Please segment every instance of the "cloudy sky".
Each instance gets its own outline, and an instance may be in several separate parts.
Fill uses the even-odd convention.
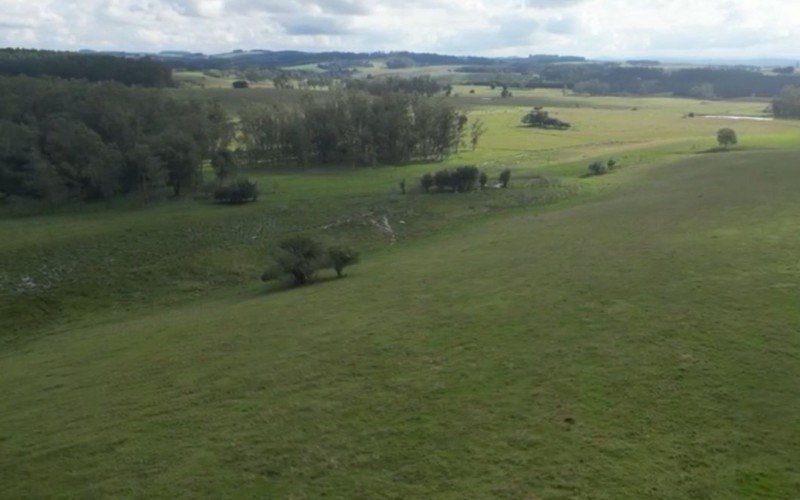
[[[768,57],[800,59],[800,0],[787,0],[71,0],[2,0],[0,11],[0,46],[66,49],[130,50],[135,51],[185,50],[215,53],[236,49],[363,50],[408,50],[460,54],[499,55],[526,55],[532,53],[554,53],[604,57],[741,58]]]

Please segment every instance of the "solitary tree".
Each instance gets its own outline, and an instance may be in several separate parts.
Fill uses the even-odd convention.
[[[328,257],[331,266],[335,271],[338,278],[343,277],[343,271],[346,267],[358,262],[359,253],[348,247],[330,247],[328,250]]]
[[[499,179],[500,183],[503,188],[507,188],[510,181],[511,175],[511,170],[509,169],[504,169],[501,173],[499,177]]]
[[[486,132],[486,128],[484,124],[481,119],[477,119],[471,124],[470,135],[470,140],[473,152],[477,147],[478,143],[482,135]]]
[[[736,133],[733,129],[727,128],[723,128],[718,131],[717,136],[718,141],[719,145],[727,150],[730,146],[738,144],[738,139]]]
[[[310,238],[302,236],[296,236],[283,241],[278,245],[278,249],[273,256],[274,266],[262,275],[262,280],[267,281],[285,276],[290,276],[295,286],[302,286],[313,281],[318,270],[326,266],[325,252],[318,242]]]

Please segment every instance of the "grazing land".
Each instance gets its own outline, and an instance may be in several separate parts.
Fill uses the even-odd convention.
[[[254,169],[246,173],[263,188],[258,203],[232,207],[191,200],[142,205],[128,198],[30,216],[23,207],[6,208],[0,226],[0,368],[4,410],[0,415],[0,497],[173,496],[377,497],[691,498],[794,497],[800,490],[800,367],[799,248],[800,244],[800,122],[733,121],[701,115],[762,115],[765,102],[573,96],[550,90],[520,91],[503,100],[497,90],[456,86],[452,99],[488,128],[474,152],[468,146],[443,163],[366,168]],[[363,260],[340,281],[326,274],[317,285],[288,290],[258,282],[275,241],[299,233],[359,247]],[[422,173],[473,163],[495,179],[504,168],[512,169],[511,187],[458,194],[423,194],[417,184]],[[218,95],[230,111],[299,93],[266,89],[241,90],[171,89],[178,95]],[[528,129],[519,120],[535,105],[574,125],[569,131]],[[713,153],[718,128],[735,127],[740,143],[729,152]],[[586,177],[588,164],[613,158],[621,165],[610,175]],[[411,188],[405,196],[396,187],[403,178]]]

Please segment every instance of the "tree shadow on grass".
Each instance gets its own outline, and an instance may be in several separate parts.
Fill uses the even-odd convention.
[[[256,287],[244,293],[242,297],[249,298],[254,298],[265,297],[281,293],[287,293],[296,290],[300,290],[312,287],[322,286],[331,282],[338,281],[348,278],[349,274],[345,274],[340,278],[334,275],[329,275],[318,277],[311,282],[303,285],[296,285],[289,279],[278,279],[265,282],[260,287]]]
[[[724,153],[728,153],[734,151],[736,151],[736,149],[727,148],[721,147],[715,147],[705,150],[699,151],[695,154],[703,154]]]

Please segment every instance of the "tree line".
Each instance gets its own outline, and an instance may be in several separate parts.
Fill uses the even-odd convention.
[[[646,95],[663,94],[704,99],[720,98],[761,97],[774,97],[787,85],[800,85],[800,77],[789,73],[765,74],[758,68],[740,67],[719,67],[689,68],[671,71],[662,67],[648,67],[644,66],[628,67],[613,63],[551,64],[527,64],[516,63],[503,66],[490,66],[464,68],[460,70],[476,73],[482,72],[487,74],[472,78],[470,83],[523,88],[568,88],[578,93],[594,95],[625,94]]]
[[[313,164],[337,164],[360,165],[395,164],[423,160],[441,160],[458,150],[466,133],[467,116],[457,110],[444,98],[429,98],[418,94],[391,92],[376,96],[356,91],[337,91],[324,98],[306,98],[297,106],[275,106],[243,112],[241,119],[241,139],[249,160],[255,164],[294,164],[301,167]]]
[[[790,86],[783,89],[781,93],[773,100],[773,112],[776,117],[781,118],[800,118],[800,87]]]
[[[0,49],[0,76],[52,77],[66,79],[82,79],[94,82],[116,81],[131,86],[156,87],[166,87],[174,85],[171,68],[164,63],[148,58],[125,58],[108,55],[21,49]]]
[[[230,119],[217,104],[207,101],[176,100],[159,90],[130,88],[117,83],[95,84],[78,81],[52,80],[23,77],[0,77],[0,197],[17,196],[59,201],[72,199],[89,200],[105,199],[119,194],[139,192],[146,197],[156,190],[169,186],[176,196],[197,184],[201,175],[201,165],[204,159],[211,159],[216,151],[226,148],[233,135]]]
[[[147,199],[169,188],[175,197],[197,188],[202,180],[202,165],[211,164],[220,182],[212,196],[219,201],[235,203],[256,199],[255,186],[235,179],[236,166],[242,158],[248,158],[253,166],[290,164],[301,166],[332,164],[364,165],[393,164],[423,160],[440,161],[459,149],[467,133],[468,118],[443,98],[394,91],[376,97],[365,92],[343,90],[316,96],[309,94],[298,103],[245,111],[238,122],[229,117],[216,101],[179,99],[159,89],[130,88],[121,84],[19,77],[0,77],[0,199],[15,196],[59,202],[69,200],[98,200],[136,192]],[[484,130],[477,121],[478,131],[472,131],[473,147]]]

